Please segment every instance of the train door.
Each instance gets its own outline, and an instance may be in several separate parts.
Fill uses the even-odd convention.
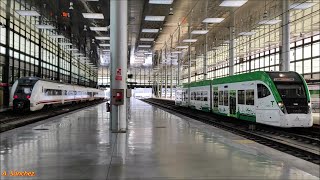
[[[236,90],[230,90],[229,93],[229,112],[230,116],[236,117]]]
[[[213,87],[213,97],[212,95],[213,99],[212,97],[213,101],[213,110],[214,112],[218,112],[218,87]]]

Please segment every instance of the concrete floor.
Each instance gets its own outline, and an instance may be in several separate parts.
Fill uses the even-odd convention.
[[[243,138],[182,116],[174,115],[137,100],[132,99],[131,114],[131,119],[129,123],[129,130],[127,134],[110,134],[109,129],[109,120],[103,104],[84,110],[64,115],[6,132],[1,134],[0,156],[1,160],[1,175],[5,170],[8,176],[1,176],[1,179],[97,179],[219,179],[319,179],[319,166],[294,157]],[[34,172],[34,177],[10,177],[10,171],[21,171]]]

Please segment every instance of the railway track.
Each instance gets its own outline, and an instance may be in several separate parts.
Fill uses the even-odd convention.
[[[320,166],[320,139],[316,132],[317,128],[308,128],[309,132],[314,132],[309,134],[306,134],[307,131],[293,131],[296,129],[286,129],[278,128],[262,125],[254,125],[257,127],[254,129],[250,129],[250,123],[241,121],[241,123],[233,118],[215,115],[214,114],[191,109],[178,106],[175,106],[174,101],[165,100],[161,99],[146,99],[142,101],[158,106],[165,109],[170,110],[189,117],[231,132],[242,136],[246,138],[257,142],[300,158],[316,164]],[[229,119],[226,121],[224,120]]]
[[[98,101],[90,102],[85,102],[80,104],[72,105],[65,105],[48,109],[44,109],[39,111],[31,112],[20,113],[18,114],[11,111],[4,112],[0,113],[0,133],[6,131],[19,127],[39,121],[53,117],[59,115],[69,112],[88,107],[101,103],[106,102],[102,100],[96,100]]]

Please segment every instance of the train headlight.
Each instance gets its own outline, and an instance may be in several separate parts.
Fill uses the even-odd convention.
[[[281,108],[285,107],[284,106],[283,102],[278,102],[278,106]]]

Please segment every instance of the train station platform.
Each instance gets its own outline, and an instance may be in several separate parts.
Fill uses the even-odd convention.
[[[105,104],[100,104],[96,106],[59,116],[9,131],[1,133],[0,155],[1,161],[1,179],[20,179],[9,175],[14,171],[32,176],[23,179],[100,179],[214,179],[319,179],[319,166],[254,142],[241,137],[180,115],[175,115],[135,99],[131,99],[131,118],[128,124],[128,132],[124,134],[110,134],[108,114],[105,110]]]
[[[3,112],[10,110],[9,109],[9,107],[0,106],[0,113]]]

